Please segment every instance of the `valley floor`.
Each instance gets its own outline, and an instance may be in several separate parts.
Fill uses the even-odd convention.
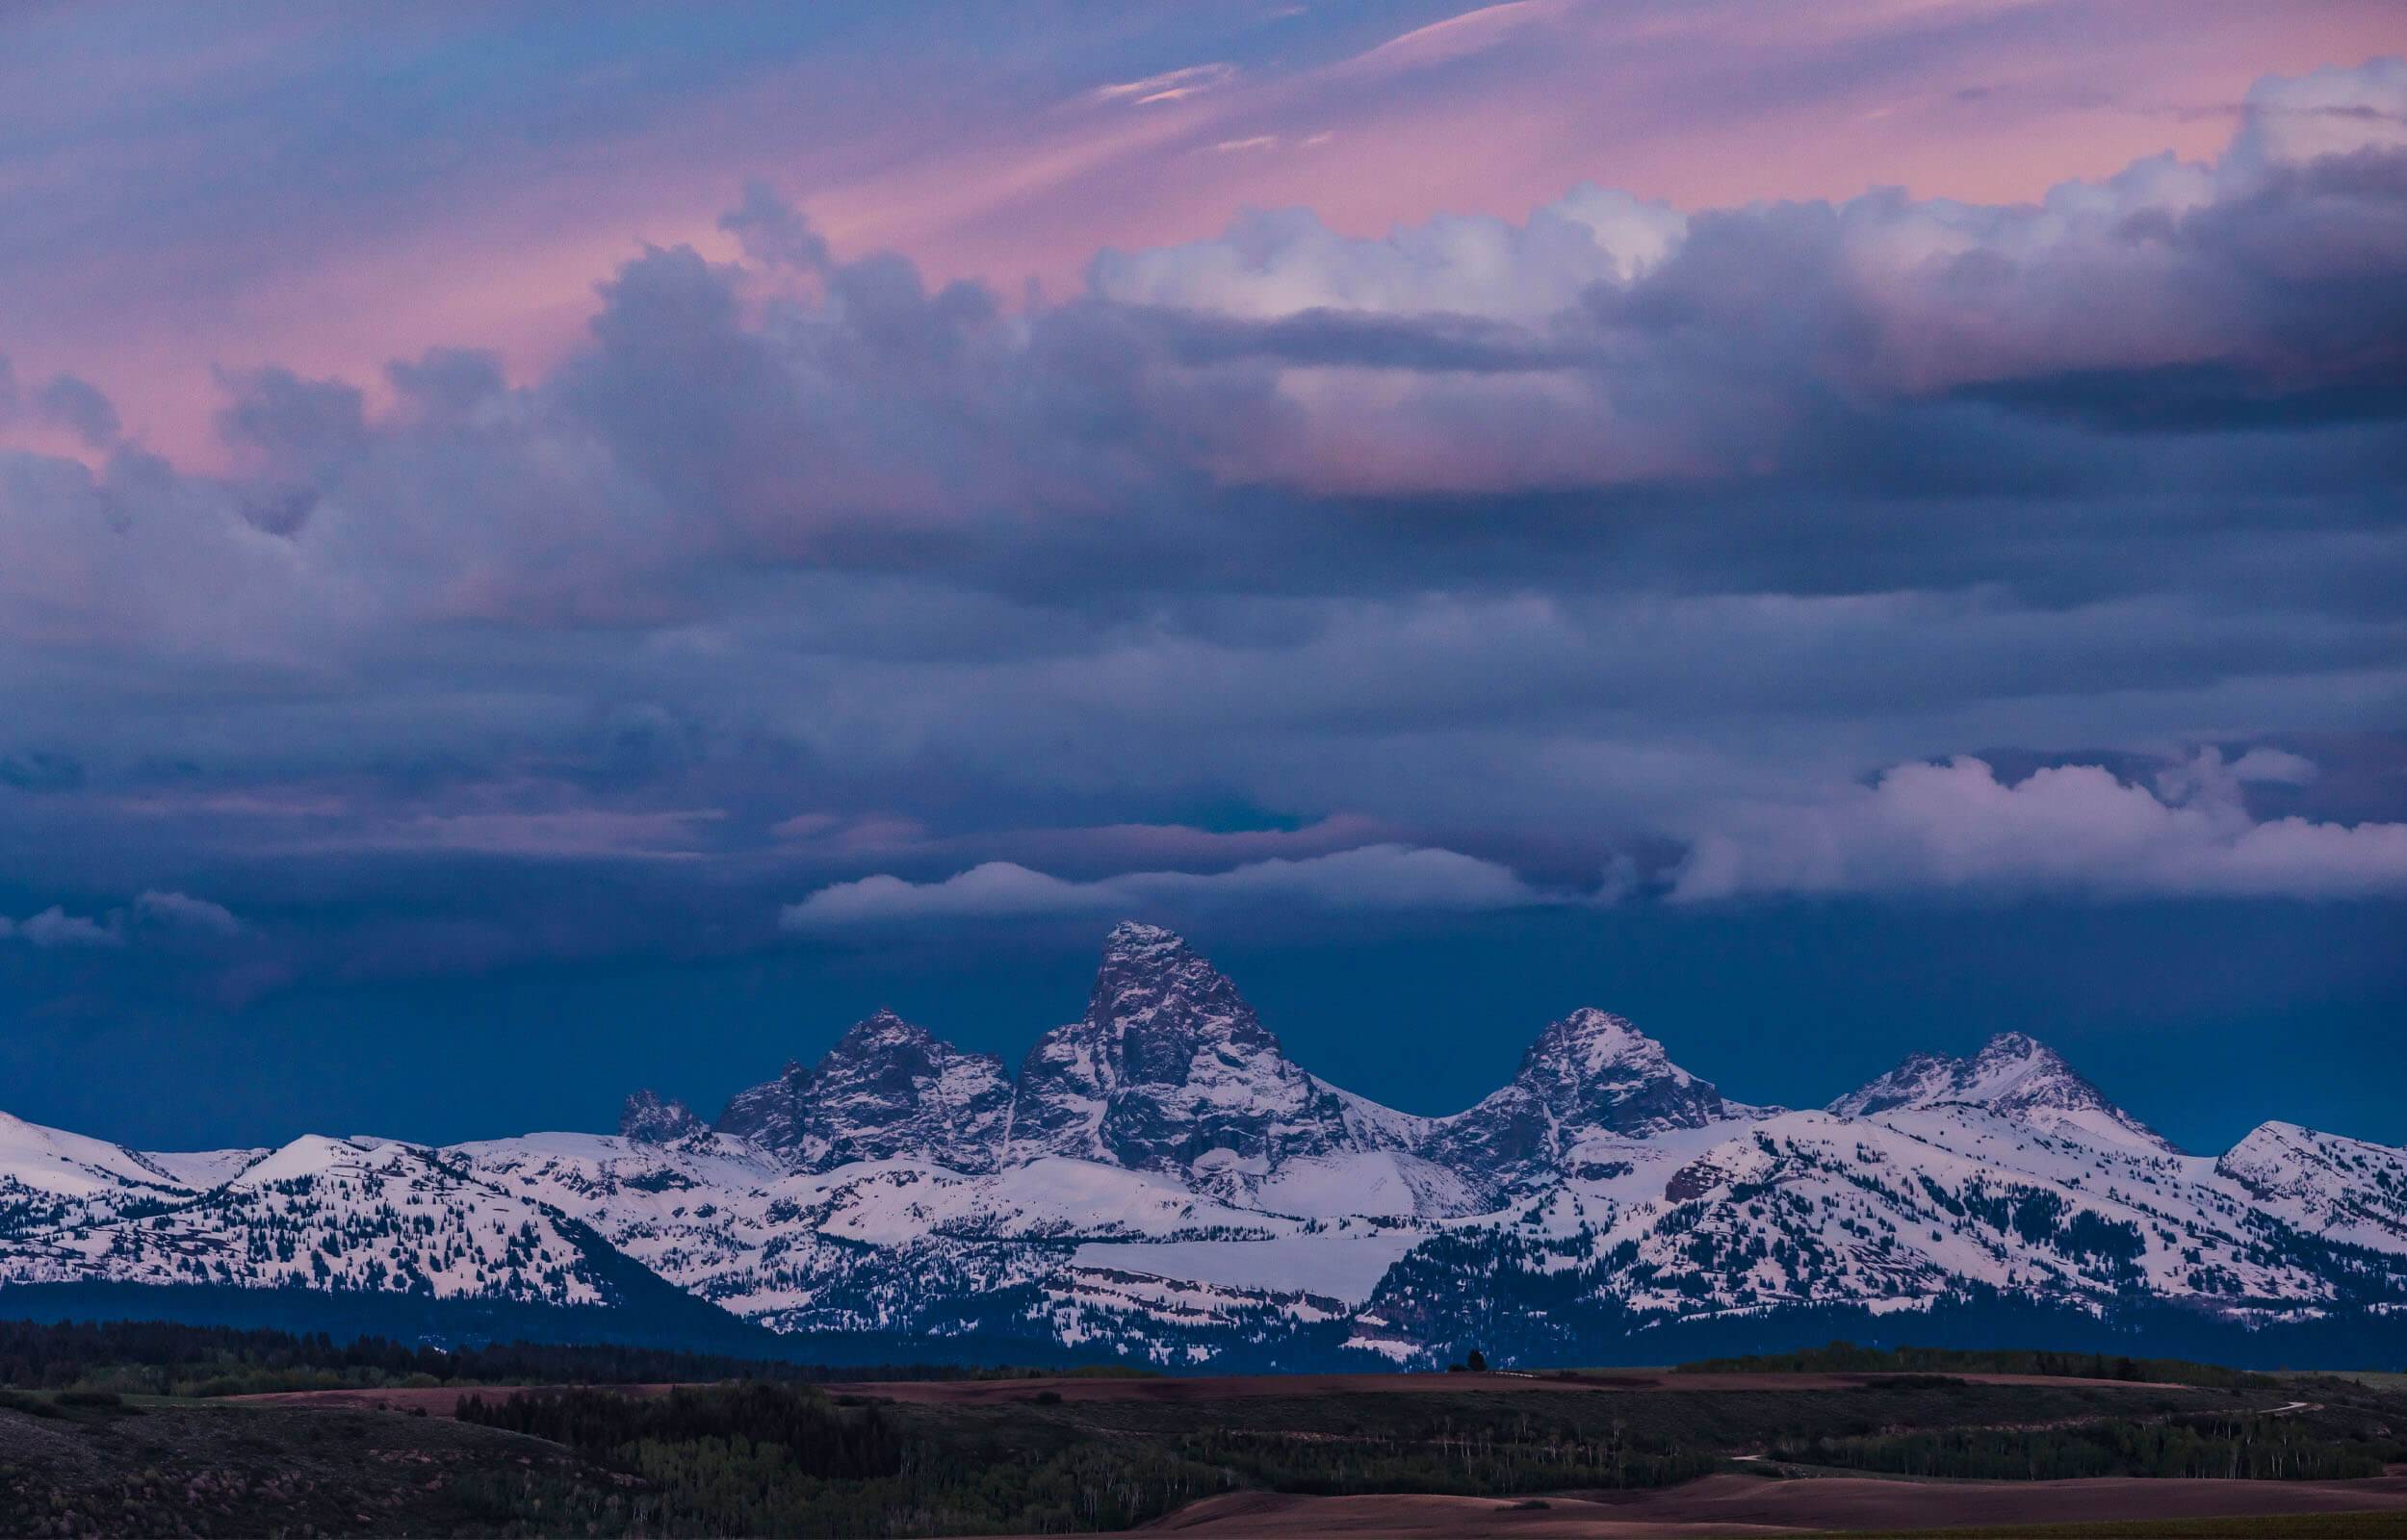
[[[2407,1536],[2407,1399],[2387,1386],[2327,1376],[2195,1383],[2001,1374],[1742,1370],[1178,1378],[1084,1374],[799,1386],[748,1382],[579,1388],[408,1384],[199,1399],[66,1391],[0,1392],[0,1534],[625,1535],[1032,1533],[1130,1528],[1218,1535],[1572,1536],[1887,1533],[2071,1524],[2082,1533]],[[2250,1459],[2288,1479],[2199,1478]]]

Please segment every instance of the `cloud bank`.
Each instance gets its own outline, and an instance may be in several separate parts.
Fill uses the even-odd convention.
[[[2258,750],[2227,766],[2213,750],[2161,775],[2157,788],[2126,783],[2102,766],[2074,764],[2043,768],[2009,785],[1978,757],[1893,767],[1869,787],[1815,807],[1738,812],[1732,832],[1702,835],[1676,875],[1671,897],[1694,902],[1750,893],[1901,892],[1931,889],[2059,892],[2119,897],[2209,895],[2344,898],[2407,894],[2407,823],[2337,824],[2301,818],[2251,819],[2239,791],[2246,780],[2300,780],[2311,770],[2298,757]]]
[[[604,274],[585,341],[555,368],[514,372],[476,336],[349,381],[268,362],[221,369],[221,469],[159,454],[86,369],[11,370],[0,411],[0,876],[27,892],[170,890],[193,871],[233,872],[238,905],[338,890],[407,917],[446,861],[463,954],[651,943],[666,929],[767,941],[772,916],[976,912],[1249,901],[1306,909],[1502,908],[1621,885],[1680,896],[1977,889],[2326,896],[2395,894],[2407,571],[2407,64],[2389,60],[2260,84],[2212,163],[2157,157],[2017,205],[1865,194],[1690,210],[1583,184],[1517,220],[1445,216],[1366,239],[1307,209],[1246,216],[1214,240],[1098,254],[1081,293],[1022,301],[841,243],[765,187],[725,217],[727,247],[652,246]],[[1183,106],[1138,93],[1089,107],[1135,122]],[[2141,783],[2179,759],[2200,786]]]

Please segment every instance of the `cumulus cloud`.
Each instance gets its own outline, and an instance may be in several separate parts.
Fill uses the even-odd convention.
[[[1373,238],[1339,236],[1307,209],[1247,215],[1218,239],[1097,258],[1091,282],[1108,299],[1255,323],[1287,415],[1238,453],[1251,474],[1333,490],[1554,487],[1817,472],[1833,441],[1877,429],[1879,416],[1960,398],[2124,429],[2181,430],[2270,421],[2393,420],[2407,414],[2407,66],[2394,60],[2259,86],[2227,155],[2208,166],[2157,157],[2102,181],[2063,183],[2035,205],[1985,206],[1876,190],[1840,204],[1771,204],[1682,214],[1587,186],[1518,223],[1446,217]],[[1386,318],[1380,356],[1350,348],[1339,319]],[[1474,321],[1488,322],[1476,375],[1462,372],[1460,340]]]
[[[1895,766],[1872,784],[1817,806],[1746,810],[1727,829],[1700,835],[1675,878],[1673,899],[1695,901],[1768,892],[1825,893],[1941,889],[2075,892],[2110,896],[2256,896],[2342,898],[2407,893],[2407,823],[2320,823],[2294,816],[2261,822],[2251,818],[2239,789],[2244,779],[2291,779],[2297,771],[2296,756],[2255,754],[2230,765],[2211,749],[2161,775],[2155,789],[2123,780],[2102,766],[2074,764],[2041,769],[2008,785],[1980,758]]]
[[[830,886],[781,911],[783,929],[804,932],[871,924],[1110,913],[1181,912],[1226,904],[1272,910],[1463,911],[1505,909],[1569,901],[1533,887],[1504,866],[1448,850],[1381,844],[1299,860],[1274,858],[1216,873],[1133,872],[1089,882],[1070,882],[1008,861],[992,861],[939,881],[916,884],[885,873]]]
[[[1805,850],[1921,849],[1858,776],[1970,748],[2348,735],[2376,762],[2399,693],[2407,296],[2407,154],[2392,133],[2403,66],[2385,64],[2264,86],[2216,163],[2154,160],[2007,208],[1904,195],[1688,211],[1582,186],[1520,220],[1449,217],[1362,239],[1304,211],[1250,216],[1214,241],[1099,256],[1084,294],[1011,306],[981,282],[933,282],[893,252],[839,253],[803,211],[756,187],[722,224],[743,260],[648,247],[603,278],[590,335],[555,367],[513,378],[479,337],[391,365],[381,390],[270,366],[223,374],[229,469],[197,475],[124,436],[71,455],[0,451],[0,837],[27,883],[87,883],[86,850],[180,842],[239,860],[612,860],[716,894],[757,931],[796,874],[986,869],[994,902],[1114,905],[1148,894],[1236,893],[1233,862],[1280,875],[1366,844],[1477,853],[1552,892],[1629,853],[1658,872],[1696,839],[1682,893],[1874,886],[1872,858]],[[2222,769],[2234,790],[2135,789],[2172,827],[2209,826],[2225,873],[2313,846],[2346,869],[2399,811],[2394,776],[2260,750]],[[2305,822],[2233,825],[2242,787]],[[2315,891],[2296,872],[2226,881],[2236,891]],[[122,891],[184,867],[124,856]],[[1965,884],[2040,882],[1993,860]]]
[[[1371,240],[1340,236],[1306,208],[1247,214],[1217,240],[1135,252],[1104,251],[1093,263],[1089,278],[1097,295],[1119,303],[1178,307],[1236,318],[1270,320],[1322,309],[1397,314],[1447,313],[1537,321],[1572,306],[1592,284],[1628,282],[1662,265],[1688,230],[1686,218],[1669,206],[1585,183],[1517,224],[1496,218],[1445,216]]]

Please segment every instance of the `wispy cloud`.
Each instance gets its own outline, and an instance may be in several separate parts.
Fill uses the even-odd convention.
[[[1143,107],[1186,99],[1227,86],[1238,77],[1236,66],[1223,61],[1179,68],[1132,81],[1103,85],[1089,93],[1095,101]]]

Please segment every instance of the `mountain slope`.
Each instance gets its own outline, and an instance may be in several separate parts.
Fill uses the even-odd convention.
[[[2407,1152],[2280,1121],[2261,1124],[2216,1162],[2216,1172],[2242,1186],[2260,1208],[2295,1226],[2347,1244],[2385,1251],[2407,1250]]]

